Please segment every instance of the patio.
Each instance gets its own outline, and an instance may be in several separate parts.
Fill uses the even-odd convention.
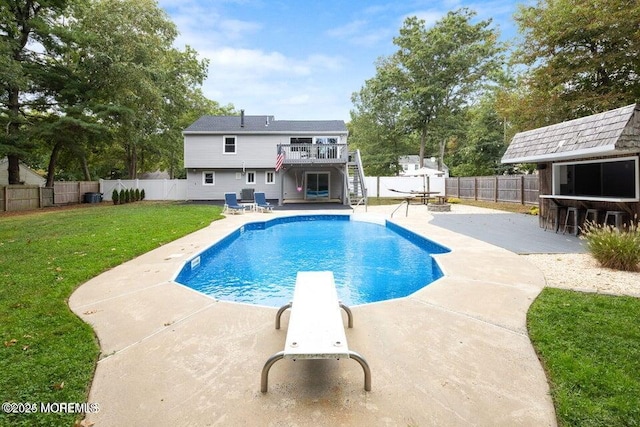
[[[270,370],[269,393],[260,394],[260,373],[266,358],[283,347],[289,315],[283,315],[283,330],[274,330],[275,308],[220,302],[170,281],[187,257],[208,246],[246,222],[267,220],[270,215],[255,213],[231,216],[202,230],[157,249],[109,271],[81,286],[70,298],[71,309],[94,327],[103,349],[88,401],[100,404],[100,412],[86,417],[97,425],[433,425],[540,426],[555,425],[555,416],[545,376],[526,333],[526,310],[546,283],[541,271],[510,251],[430,224],[433,217],[424,206],[412,205],[408,217],[396,216],[393,221],[453,249],[451,253],[437,257],[446,276],[409,297],[385,302],[352,307],[355,325],[346,331],[349,344],[367,357],[373,376],[371,393],[363,390],[362,368],[352,361],[281,361]],[[356,214],[388,217],[395,205],[358,209]],[[275,211],[273,215],[292,215],[297,211]]]

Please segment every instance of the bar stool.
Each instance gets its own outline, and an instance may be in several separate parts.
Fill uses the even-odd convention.
[[[549,205],[546,209],[543,216],[542,220],[544,223],[544,231],[552,227],[555,229],[556,233],[558,232],[558,228],[560,228],[559,220],[560,218],[560,207],[554,203],[549,203]]]
[[[623,224],[624,217],[626,216],[626,213],[621,211],[606,211],[606,213],[604,221],[604,225],[608,225],[609,223],[609,219],[611,216],[614,220],[614,224],[616,228],[621,229]]]
[[[565,206],[559,205],[550,201],[545,211],[543,219],[544,223],[544,229],[545,231],[552,227],[553,227],[556,234],[559,230],[560,224],[561,210],[565,208]]]
[[[599,219],[601,212],[600,210],[592,208],[590,208],[586,210],[585,218],[584,220],[585,222],[590,221],[596,224],[599,223]]]
[[[575,207],[567,207],[567,212],[565,218],[563,233],[564,235],[566,232],[568,227],[572,227],[569,224],[569,220],[570,216],[573,216],[573,225],[572,225],[574,230],[573,234],[577,236],[578,232],[579,224],[578,219],[579,221],[579,209]]]

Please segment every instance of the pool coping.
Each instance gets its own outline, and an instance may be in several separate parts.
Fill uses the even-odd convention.
[[[86,417],[97,425],[149,424],[160,425],[269,424],[298,425],[515,425],[556,425],[555,416],[545,375],[526,333],[526,311],[546,283],[541,271],[510,251],[428,224],[432,216],[424,206],[412,206],[409,215],[393,217],[391,221],[451,249],[448,254],[435,255],[445,276],[408,297],[353,307],[355,327],[346,331],[350,348],[365,356],[371,366],[373,381],[372,392],[363,391],[362,369],[352,361],[302,361],[282,363],[271,370],[269,393],[259,392],[260,369],[269,356],[283,347],[285,333],[274,329],[275,308],[219,301],[172,281],[185,259],[229,234],[244,223],[268,219],[268,215],[295,215],[302,212],[249,213],[231,216],[115,268],[81,285],[68,300],[72,310],[95,329],[102,351],[88,400],[100,405],[100,411]],[[394,206],[357,209],[357,215],[388,219]],[[282,325],[285,332],[288,318],[285,314]]]

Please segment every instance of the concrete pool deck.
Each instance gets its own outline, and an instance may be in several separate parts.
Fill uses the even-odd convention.
[[[510,251],[429,224],[432,215],[422,205],[412,205],[406,218],[403,209],[391,220],[452,249],[450,254],[436,255],[446,276],[406,298],[352,307],[355,328],[346,330],[349,347],[363,355],[372,367],[372,392],[364,392],[362,368],[353,360],[280,361],[271,368],[268,394],[260,393],[260,372],[268,357],[283,349],[289,315],[284,313],[282,330],[273,329],[277,309],[218,301],[170,281],[185,260],[247,222],[266,220],[274,216],[309,212],[281,211],[230,216],[199,231],[150,252],[90,280],[75,291],[69,301],[70,308],[94,328],[102,347],[88,402],[100,404],[100,412],[86,416],[96,426],[146,425],[171,426],[255,425],[292,426],[380,425],[391,426],[555,426],[556,420],[546,378],[526,332],[526,311],[545,284],[543,273]],[[357,207],[356,215],[387,217],[396,206]]]

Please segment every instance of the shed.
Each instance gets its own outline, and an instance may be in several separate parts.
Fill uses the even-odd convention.
[[[519,133],[514,136],[502,159],[502,163],[536,163],[539,176],[541,225],[546,227],[551,222],[567,224],[567,212],[563,218],[556,208],[574,208],[577,217],[570,220],[579,224],[584,220],[588,208],[597,220],[603,220],[606,212],[623,212],[627,221],[640,213],[639,203],[640,199],[639,157],[640,149],[640,108],[636,103],[624,107],[585,117]]]
[[[19,163],[20,170],[20,179],[23,184],[27,185],[44,186],[46,182],[46,179],[30,168],[21,162]],[[4,186],[8,185],[8,160],[5,156],[5,158],[0,159],[0,185]]]

